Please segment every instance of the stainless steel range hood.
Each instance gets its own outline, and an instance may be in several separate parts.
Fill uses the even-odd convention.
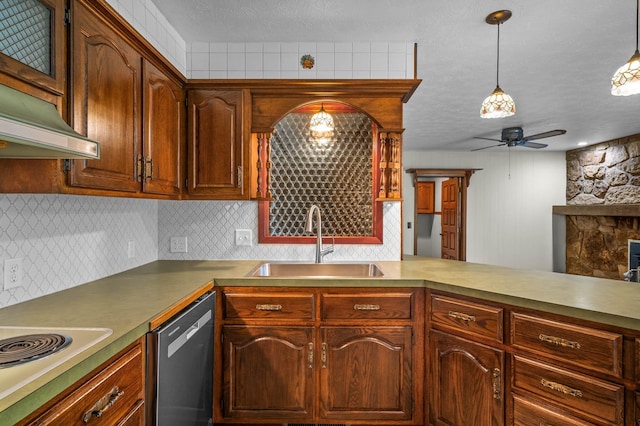
[[[54,105],[6,86],[0,84],[0,158],[65,159],[77,158],[94,159],[99,158],[99,143],[76,132],[62,119]]]

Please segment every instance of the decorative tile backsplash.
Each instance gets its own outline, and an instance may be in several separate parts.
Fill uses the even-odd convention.
[[[23,258],[23,286],[4,290],[4,274],[0,274],[0,307],[14,304],[101,278],[156,260],[158,243],[158,201],[133,199],[64,195],[0,194],[0,271],[6,259]],[[134,257],[129,258],[129,241],[133,242]]]
[[[258,220],[258,203],[250,201],[160,201],[158,211],[158,258],[163,259],[198,260],[204,259],[263,260],[304,260],[313,261],[315,253],[315,244],[257,244]],[[328,261],[381,260],[400,260],[401,254],[400,231],[401,227],[400,202],[386,202],[383,209],[384,235],[384,243],[379,245],[336,245],[335,251],[324,258]],[[188,253],[170,253],[170,237],[184,237],[188,238]],[[252,246],[235,246],[235,229],[247,229],[252,231]]]
[[[313,260],[315,251],[314,244],[296,245],[257,244],[258,204],[250,201],[165,201],[66,195],[0,194],[0,271],[6,259],[23,258],[23,286],[4,290],[4,276],[0,273],[0,307],[18,303],[98,279],[160,259],[207,260],[219,259]],[[384,245],[337,245],[334,253],[325,256],[328,261],[375,260],[399,260],[401,255],[400,232],[400,202],[387,202],[384,206]],[[170,238],[175,236],[188,238],[188,253],[170,253]],[[235,246],[235,229],[248,229],[252,231],[252,246]],[[129,242],[133,242],[134,257],[129,257]]]

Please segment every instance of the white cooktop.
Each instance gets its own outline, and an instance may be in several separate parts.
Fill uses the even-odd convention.
[[[111,335],[113,330],[105,328],[63,328],[41,327],[20,327],[0,326],[0,340],[13,337],[31,334],[54,333],[66,335],[72,338],[71,344],[57,352],[42,358],[23,364],[0,368],[0,400],[73,357]]]

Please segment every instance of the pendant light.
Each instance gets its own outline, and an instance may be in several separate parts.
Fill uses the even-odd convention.
[[[640,19],[640,0],[638,0],[636,14],[636,47],[635,52],[629,60],[616,71],[611,81],[611,94],[615,96],[627,96],[640,93],[640,53],[638,49],[638,23]]]
[[[314,138],[325,139],[333,136],[334,126],[334,122],[332,116],[325,111],[322,103],[320,111],[315,114],[311,117],[310,123],[310,127],[311,133]]]
[[[502,10],[491,13],[487,16],[485,22],[491,25],[497,25],[498,29],[497,46],[496,89],[486,98],[482,104],[480,114],[481,118],[502,118],[511,116],[515,114],[515,104],[512,98],[500,88],[498,81],[499,73],[499,58],[500,36],[500,25],[508,20],[512,15],[511,11],[507,10]]]

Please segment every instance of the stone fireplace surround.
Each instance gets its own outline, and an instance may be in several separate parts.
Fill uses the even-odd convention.
[[[623,279],[628,267],[628,239],[640,240],[640,133],[567,152],[567,206],[554,206],[553,213],[566,216],[566,272],[572,274],[615,279]]]

